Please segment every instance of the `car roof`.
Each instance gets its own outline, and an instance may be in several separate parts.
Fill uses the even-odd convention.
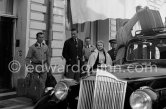
[[[165,38],[166,40],[166,33],[158,33],[160,34],[147,35],[146,36],[142,35],[138,35],[132,38],[129,42],[142,41],[143,40],[150,39],[154,40],[152,39],[161,39]]]

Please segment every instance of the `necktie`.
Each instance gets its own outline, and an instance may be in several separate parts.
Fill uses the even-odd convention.
[[[77,47],[77,39],[74,39],[74,42]]]

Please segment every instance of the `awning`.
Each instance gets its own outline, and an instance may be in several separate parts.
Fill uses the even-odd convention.
[[[124,7],[123,7],[125,0],[71,0],[71,8],[73,24],[77,23],[81,23],[89,21],[101,20],[109,18],[122,18],[124,15]],[[114,5],[117,4],[119,5]]]
[[[146,2],[146,0],[70,0],[71,7],[72,17],[73,24],[79,23],[83,23],[89,21],[103,20],[109,18],[128,18],[128,19],[132,17],[132,16],[135,12],[135,8],[137,5],[141,5],[141,4]]]

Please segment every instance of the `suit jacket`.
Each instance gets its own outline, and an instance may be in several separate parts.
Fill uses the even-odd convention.
[[[94,51],[96,47],[93,45],[89,45],[89,49],[85,44],[83,47],[83,54],[86,62],[87,60],[88,62],[89,56],[90,56],[93,51],[94,53]]]
[[[62,53],[62,55],[66,60],[66,64],[68,65],[72,65],[77,64],[78,60],[82,61],[83,51],[83,41],[82,40],[77,38],[77,46],[75,43],[73,39],[74,38],[71,38],[65,41]]]
[[[112,48],[112,49],[108,51],[108,53],[110,56],[113,62],[115,60],[116,56],[116,52],[115,48]]]

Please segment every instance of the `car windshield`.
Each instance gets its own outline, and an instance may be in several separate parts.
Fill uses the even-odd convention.
[[[131,61],[138,60],[145,60],[154,59],[158,60],[162,59],[166,59],[166,39],[149,39],[142,41],[138,41],[130,43],[127,50],[127,60]]]

